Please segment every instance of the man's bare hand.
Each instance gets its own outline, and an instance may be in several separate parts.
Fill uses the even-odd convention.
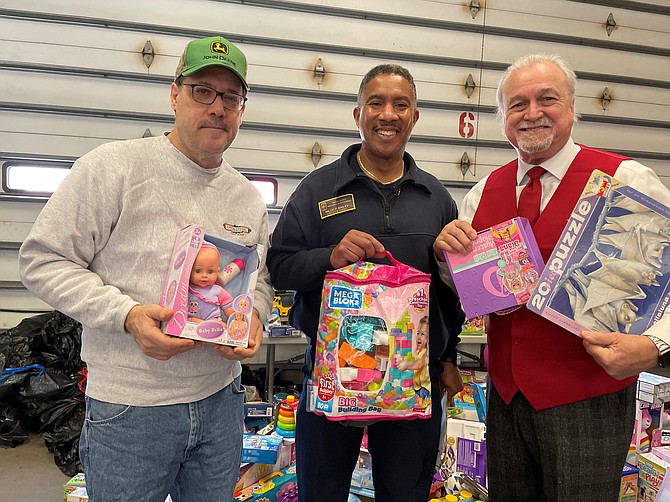
[[[658,350],[655,345],[648,337],[643,335],[615,333],[602,333],[584,330],[581,334],[584,346],[587,351],[604,370],[611,376],[617,379],[623,379],[640,373],[656,366],[658,359]]]
[[[476,239],[477,233],[468,222],[460,220],[451,220],[442,230],[436,239],[433,245],[433,249],[436,256],[440,261],[444,261],[444,252],[451,253],[455,253],[464,255],[468,253],[472,250],[472,241]]]
[[[443,395],[446,391],[446,398],[447,406],[453,404],[453,399],[455,395],[463,389],[463,381],[456,365],[448,362],[442,363],[443,371],[440,375],[440,390]]]
[[[381,258],[385,257],[385,248],[376,238],[369,234],[358,230],[352,229],[347,233],[331,252],[330,259],[331,264],[335,269],[340,268],[360,260],[372,258]]]
[[[172,311],[154,304],[136,305],[129,311],[124,324],[125,328],[133,337],[144,354],[158,360],[165,361],[176,355],[201,346],[201,343],[190,339],[174,337],[164,334],[160,329],[160,322],[169,320],[174,315]]]
[[[246,347],[235,347],[223,345],[214,345],[215,349],[223,358],[234,360],[243,360],[255,356],[259,349],[262,343],[263,325],[259,317],[258,313],[254,308],[251,322],[248,346]]]

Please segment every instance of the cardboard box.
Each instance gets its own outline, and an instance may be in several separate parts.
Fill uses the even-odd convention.
[[[638,500],[641,502],[654,502],[659,491],[666,473],[667,464],[652,453],[640,453],[638,460],[638,467],[639,471],[638,480]]]
[[[457,441],[458,442],[456,463],[456,471],[465,473],[481,485],[486,487],[486,440],[477,440],[459,437]]]
[[[66,502],[88,502],[89,498],[87,494],[86,486],[81,486],[76,488],[72,491],[67,494]]]
[[[73,492],[75,489],[86,486],[84,473],[79,473],[74,476],[67,482],[64,485],[64,490],[63,501],[67,502],[67,498],[69,493]]]
[[[241,461],[255,463],[274,464],[277,462],[279,450],[283,440],[280,436],[270,435],[244,434]]]
[[[270,326],[269,337],[298,337],[302,335],[301,331],[297,329],[290,326],[282,325],[277,326]]]
[[[466,320],[462,326],[462,330],[460,334],[461,337],[466,336],[483,336],[487,334],[488,330],[488,315],[481,315]],[[466,339],[463,343],[467,343]]]
[[[462,306],[468,319],[522,305],[527,302],[545,265],[527,218],[517,217],[479,232],[477,237],[473,242],[473,249],[468,255],[445,253],[445,257],[450,269],[453,280],[460,297]]]
[[[257,501],[270,502],[297,500],[297,485],[295,464],[280,471],[276,471],[269,474],[262,478],[258,483],[239,492],[234,495],[234,500],[253,502]]]
[[[484,423],[454,418],[449,418],[446,423],[447,427],[446,434],[446,450],[444,455],[446,468],[449,473],[457,472],[458,449],[459,445],[458,439],[463,438],[481,442],[485,440],[486,425]]]
[[[638,483],[639,469],[628,464],[625,464],[623,469],[620,488],[619,498],[619,502],[637,502],[638,492]]]
[[[162,329],[166,334],[214,343],[235,346],[247,347],[253,306],[254,292],[259,266],[259,254],[264,250],[262,246],[249,247],[205,233],[202,227],[195,225],[188,225],[177,234],[174,245],[160,304],[173,310],[174,314],[170,321],[162,323]],[[221,319],[209,319],[202,322],[194,321],[192,304],[197,307],[197,302],[189,299],[189,282],[192,268],[203,242],[208,242],[216,247],[220,255],[219,266],[221,271],[217,282],[232,298],[229,316],[221,310]]]
[[[595,169],[580,197],[527,305],[529,309],[577,335],[586,330],[640,334],[660,319],[670,300],[670,253],[667,246],[670,241],[670,208]]]
[[[631,443],[627,457],[626,462],[634,466],[637,465],[639,453],[649,452],[651,448],[651,442],[653,431],[662,426],[663,405],[654,405],[638,400],[636,403],[636,414],[633,433]]]
[[[641,372],[638,378],[637,385],[637,400],[644,401],[653,404],[661,404],[670,401],[670,378],[646,372]]]

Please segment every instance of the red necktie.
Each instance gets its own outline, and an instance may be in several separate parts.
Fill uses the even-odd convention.
[[[540,214],[540,209],[542,194],[542,187],[539,179],[546,171],[542,166],[535,166],[528,171],[529,181],[523,189],[520,195],[518,203],[518,215],[527,218],[533,226]]]

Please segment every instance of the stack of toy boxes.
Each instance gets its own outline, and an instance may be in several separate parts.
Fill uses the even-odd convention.
[[[663,440],[664,424],[664,402],[670,400],[670,378],[648,373],[641,373],[638,379],[637,388],[636,417],[632,440],[627,459],[627,463],[638,467],[638,501],[654,501],[659,492],[670,457],[666,445],[670,443],[670,439]],[[623,472],[621,500],[630,500],[623,497],[624,483],[626,476],[626,470]]]
[[[87,493],[85,477],[84,473],[78,473],[63,485],[64,493],[63,502],[88,502],[89,498]],[[164,501],[166,502],[173,502],[169,494]]]
[[[253,502],[251,501],[275,502],[298,501],[297,492],[296,469],[294,464],[282,470],[270,473],[261,479],[255,484],[242,490],[234,495],[234,500]]]
[[[637,388],[636,417],[631,443],[626,461],[632,465],[637,465],[637,458],[639,453],[645,453],[651,451],[653,437],[655,432],[664,428],[664,402],[670,399],[670,378],[644,372],[638,377]],[[659,440],[656,446],[661,446]]]

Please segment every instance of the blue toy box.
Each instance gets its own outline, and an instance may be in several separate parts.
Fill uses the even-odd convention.
[[[670,208],[654,200],[600,171],[594,170],[581,195],[527,305],[529,309],[577,335],[586,330],[640,334],[661,318],[670,300]]]

